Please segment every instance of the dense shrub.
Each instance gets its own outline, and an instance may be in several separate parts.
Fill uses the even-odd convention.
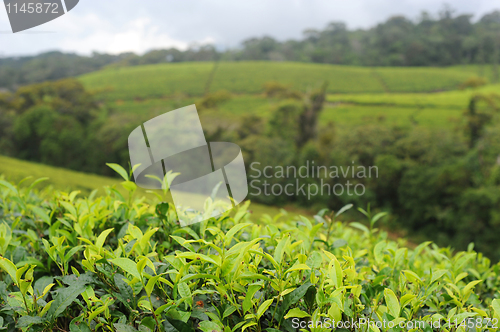
[[[483,86],[487,84],[488,84],[488,80],[486,78],[482,77],[470,77],[462,83],[460,85],[460,89],[473,88],[475,88]]]
[[[368,218],[369,227],[359,223],[345,223],[335,219],[352,206],[347,206],[335,213],[323,209],[313,220],[304,217],[281,215],[254,220],[245,203],[235,211],[183,228],[178,227],[175,211],[170,203],[134,198],[135,185],[128,180],[122,183],[129,192],[129,197],[123,196],[114,188],[107,188],[105,196],[80,197],[78,192],[65,193],[46,190],[39,192],[26,184],[16,186],[0,179],[0,326],[9,331],[138,331],[295,331],[297,322],[369,320],[396,324],[418,320],[428,322],[419,331],[465,331],[464,325],[480,326],[481,330],[495,331],[500,314],[499,286],[499,264],[493,265],[471,245],[466,252],[453,253],[451,249],[425,242],[412,249],[405,247],[403,239],[396,242],[387,239],[387,234],[373,227],[385,214],[372,215],[369,210],[358,209]],[[402,331],[398,328],[379,328],[371,326],[369,331]],[[324,326],[310,331],[332,330]],[[123,178],[128,178],[126,171],[121,171]],[[368,331],[366,324],[358,331]]]
[[[280,98],[301,99],[302,97],[298,91],[294,91],[290,85],[286,85],[277,81],[266,82],[263,86],[264,88],[264,92],[267,97],[274,98]]]
[[[14,93],[0,94],[0,153],[17,158],[76,170],[108,175],[112,174],[107,167],[103,167],[106,161],[118,162],[125,165],[129,159],[127,144],[127,136],[140,122],[140,115],[119,114],[100,105],[94,95],[87,91],[79,81],[72,79],[65,79],[60,81],[40,83],[20,88]]]
[[[225,90],[220,90],[218,91],[213,93],[209,93],[204,96],[197,104],[198,108],[200,108],[200,110],[211,108],[216,108],[223,103],[231,99],[231,94],[229,91]]]

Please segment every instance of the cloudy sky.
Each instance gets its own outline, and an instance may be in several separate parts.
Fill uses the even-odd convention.
[[[221,48],[238,46],[241,41],[249,37],[269,35],[280,40],[300,38],[303,30],[307,28],[323,29],[330,21],[343,21],[351,28],[367,28],[394,15],[402,14],[415,20],[424,9],[435,16],[443,7],[443,2],[432,0],[351,0],[347,1],[329,0],[149,0],[80,0],[80,4],[67,14],[51,22],[24,32],[12,34],[5,8],[0,7],[0,56],[34,54],[50,50],[60,50],[88,54],[94,51],[113,53],[131,51],[142,53],[150,49],[173,47],[183,49],[195,44],[213,43]],[[447,2],[459,13],[470,13],[477,19],[486,13],[500,8],[500,0],[454,0]]]

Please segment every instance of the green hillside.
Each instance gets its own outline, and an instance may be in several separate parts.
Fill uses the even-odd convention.
[[[271,62],[222,62],[217,66],[211,87],[212,91],[223,89],[239,94],[253,94],[262,92],[262,85],[269,81],[278,81],[304,90],[316,86],[324,81],[329,81],[328,93],[361,93],[406,92],[428,92],[453,89],[473,74],[469,70],[465,71],[458,68],[389,67],[377,68],[285,62],[281,63]],[[87,88],[94,90],[106,90],[105,96],[109,100],[124,100],[158,98],[181,94],[189,96],[199,96],[204,93],[207,80],[214,67],[213,63],[179,63],[110,68],[84,75],[80,78]]]
[[[432,93],[388,93],[332,94],[327,97],[327,102],[320,117],[320,123],[334,122],[343,128],[355,126],[376,121],[384,121],[388,124],[407,125],[418,123],[425,126],[436,127],[451,127],[459,119],[463,117],[463,110],[467,107],[470,97],[478,92],[486,94],[500,92],[500,85],[490,85],[479,89],[460,90]],[[243,115],[253,114],[267,119],[272,113],[273,106],[277,105],[280,101],[267,98],[262,95],[233,95],[231,99],[214,109],[208,109],[200,111],[200,116],[203,126],[209,129],[219,126],[227,128],[232,128],[239,125]],[[178,100],[174,99],[152,99],[141,101],[131,100],[127,101],[109,102],[110,106],[118,113],[136,117],[139,122],[189,104],[197,104],[200,98],[193,97]]]
[[[362,67],[284,62],[223,62],[214,67],[214,63],[198,62],[194,63],[176,63],[129,67],[110,68],[81,76],[81,80],[87,88],[98,93],[116,113],[132,116],[137,123],[180,107],[194,103],[198,106],[211,72],[214,77],[209,91],[229,90],[232,94],[232,98],[213,109],[206,109],[199,113],[204,126],[209,130],[220,126],[229,128],[239,124],[242,115],[252,114],[267,118],[278,101],[267,98],[262,94],[264,83],[272,81],[278,81],[303,91],[316,87],[324,81],[328,82],[328,102],[321,117],[321,123],[334,122],[344,128],[375,121],[384,121],[389,124],[405,125],[418,124],[435,127],[450,126],[459,118],[473,93],[500,91],[500,85],[489,85],[478,90],[458,90],[459,85],[471,77],[481,74],[490,77],[491,67],[459,66],[444,68],[416,67]]]
[[[117,185],[121,182],[117,179],[92,174],[88,174],[57,167],[15,159],[4,156],[0,156],[0,175],[11,181],[16,182],[20,181],[25,178],[31,176],[33,180],[41,178],[49,178],[44,182],[44,186],[50,185],[59,190],[63,190],[67,191],[74,190],[79,190],[87,194],[98,187],[102,191],[102,187]]]

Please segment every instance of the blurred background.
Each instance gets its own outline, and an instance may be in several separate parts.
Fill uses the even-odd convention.
[[[376,1],[360,0],[343,3],[316,0],[231,2],[227,1],[154,2],[82,0],[70,13],[37,28],[12,35],[5,10],[0,9],[0,175],[16,182],[28,176],[49,176],[52,186],[89,192],[96,187],[117,183],[106,163],[117,163],[129,168],[127,137],[132,130],[150,118],[193,103],[197,106],[208,141],[236,142],[242,149],[248,173],[253,162],[266,166],[287,166],[322,165],[378,167],[378,177],[314,178],[300,180],[306,184],[325,182],[332,184],[348,181],[366,186],[365,195],[316,195],[312,200],[305,196],[250,196],[264,212],[282,208],[311,215],[324,207],[335,210],[348,204],[391,212],[385,227],[396,236],[405,235],[416,241],[427,239],[462,250],[472,241],[478,250],[497,260],[500,256],[497,239],[500,235],[500,81],[500,4],[496,1],[454,1],[452,5],[430,1]],[[296,180],[274,177],[267,182],[285,185]]]

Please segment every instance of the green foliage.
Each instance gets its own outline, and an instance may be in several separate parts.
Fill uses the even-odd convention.
[[[7,94],[0,104],[0,114],[3,118],[0,122],[0,146],[2,153],[19,158],[72,169],[103,174],[110,173],[103,165],[105,160],[126,164],[128,159],[126,139],[134,124],[134,119],[130,119],[125,116],[109,115],[107,109],[98,104],[94,96],[84,89],[83,85],[79,81],[72,79],[66,79],[58,81],[36,84],[20,88],[13,94]]]
[[[231,93],[226,90],[220,90],[218,91],[213,93],[209,93],[204,96],[197,104],[197,106],[201,109],[216,108],[223,103],[231,99]]]
[[[56,165],[74,169],[80,168],[85,162],[85,150],[82,144],[87,138],[85,134],[84,127],[71,116],[59,115],[49,106],[34,106],[16,118],[13,128],[13,138],[16,148],[16,156],[24,159],[38,161],[48,164]]]
[[[12,107],[21,114],[35,106],[43,104],[48,106],[58,113],[61,114],[69,115],[83,125],[90,123],[96,114],[97,104],[90,94],[86,91],[83,85],[78,81],[74,79],[65,79],[53,82],[46,82],[22,87],[17,90],[10,102]]]
[[[300,121],[299,123],[300,116],[303,112],[304,106],[299,102],[292,100],[286,100],[277,105],[275,109],[271,111],[268,122],[268,136],[284,139],[288,139],[294,142],[298,140],[300,129]]]
[[[91,163],[99,162],[99,156],[92,152],[96,148],[92,145],[100,143],[94,137],[94,131],[99,131],[99,123],[102,112],[91,94],[86,91],[80,82],[73,79],[66,79],[53,82],[47,82],[19,88],[16,93],[8,96],[1,112],[5,112],[7,116],[4,120],[5,130],[0,133],[0,141],[9,142],[8,149],[1,152],[20,158],[73,169],[88,170],[92,169]]]
[[[290,86],[288,86],[276,81],[271,81],[264,84],[264,92],[266,96],[270,98],[293,99],[302,99],[302,94],[297,91],[290,90]]]
[[[391,213],[390,223],[401,230],[409,232],[414,240],[431,239],[442,245],[450,245],[463,250],[473,241],[478,249],[493,259],[500,257],[500,252],[494,239],[498,236],[498,223],[499,217],[496,206],[500,196],[498,157],[499,127],[494,97],[477,98],[474,116],[464,117],[455,123],[456,130],[438,130],[417,125],[409,127],[388,126],[383,123],[375,123],[343,128],[331,125],[322,127],[329,135],[310,142],[301,149],[294,148],[295,122],[283,114],[275,120],[271,117],[269,124],[276,123],[266,138],[261,134],[246,136],[240,142],[249,170],[250,195],[254,200],[268,204],[282,204],[293,203],[304,207],[317,209],[349,204],[364,206],[371,202]],[[293,189],[291,196],[270,194],[273,186],[299,188],[299,186],[320,188],[325,184],[331,187],[338,183],[346,185],[348,180],[351,185],[363,184],[367,191],[362,195],[349,194],[345,191],[340,194],[324,193],[320,190],[310,197]],[[371,177],[349,173],[331,175],[333,169],[341,167],[345,169],[352,166],[368,170],[372,167],[376,168]],[[287,176],[287,167],[298,170],[309,171],[310,177]],[[474,144],[462,133],[464,128],[468,132],[475,128]],[[482,115],[488,116],[484,122],[476,121]],[[327,172],[319,171],[318,167],[326,167]],[[268,167],[264,176],[264,167]]]
[[[488,80],[482,77],[470,77],[460,85],[461,90],[462,89],[471,88],[475,88],[483,86],[487,84],[488,84]]]
[[[7,330],[40,331],[65,330],[70,331],[294,331],[293,319],[315,322],[326,319],[340,321],[366,319],[398,323],[419,319],[430,323],[441,320],[442,331],[462,331],[458,325],[473,323],[484,331],[495,331],[499,317],[500,264],[494,264],[471,247],[465,252],[457,252],[426,242],[413,249],[405,248],[403,239],[396,242],[387,239],[387,234],[373,227],[384,215],[372,215],[370,209],[359,209],[370,221],[370,229],[359,231],[360,225],[339,222],[335,219],[353,206],[347,206],[334,213],[324,209],[313,219],[295,216],[255,220],[248,211],[249,203],[240,206],[237,211],[182,228],[177,225],[172,205],[142,198],[127,200],[113,187],[107,188],[104,196],[79,197],[78,192],[37,191],[26,185],[16,186],[3,180],[0,190],[1,227],[0,292],[2,307],[0,322]],[[318,327],[313,331],[328,331]]]

